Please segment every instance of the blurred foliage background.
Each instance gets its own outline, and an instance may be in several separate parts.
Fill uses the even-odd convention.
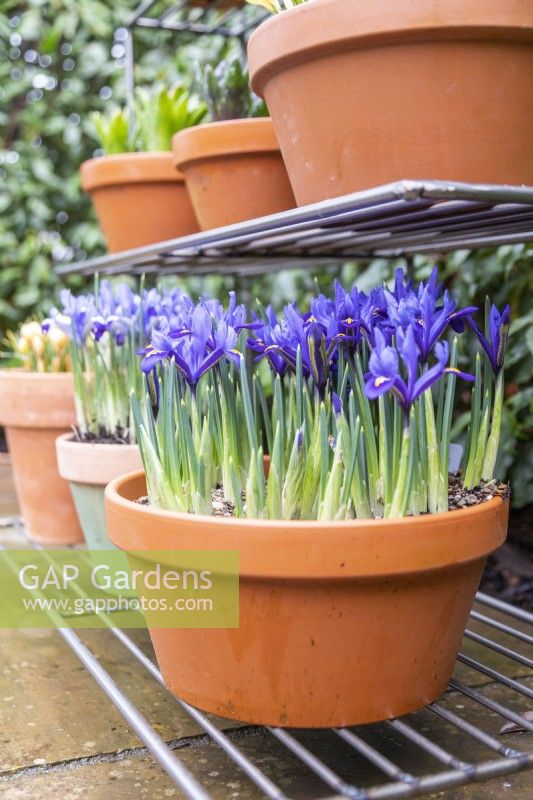
[[[77,260],[105,252],[88,198],[80,191],[78,169],[82,161],[98,153],[90,128],[89,113],[124,101],[124,24],[138,0],[26,0],[0,0],[0,332],[12,328],[32,314],[45,314],[56,297],[59,283],[53,272],[53,262]],[[433,263],[438,262],[444,281],[460,293],[462,301],[482,306],[486,295],[499,304],[511,302],[513,318],[507,373],[507,392],[502,469],[512,481],[515,507],[533,501],[533,249],[514,245],[494,251],[462,252],[414,260],[416,277],[426,277]],[[190,279],[186,286],[192,294],[221,292],[232,288],[278,306],[293,299],[304,302],[317,288],[325,288],[336,274],[347,284],[356,281],[363,290],[391,276],[397,264],[377,259],[369,264],[352,264],[310,272],[288,272],[266,275],[236,286],[232,278]],[[160,31],[138,31],[135,41],[137,85],[171,84],[177,79],[193,82],[199,62],[216,62],[228,49],[222,39],[193,38]],[[82,278],[69,278],[71,288],[82,288]]]

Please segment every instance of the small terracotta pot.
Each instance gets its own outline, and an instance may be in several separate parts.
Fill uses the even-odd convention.
[[[125,550],[213,550],[222,547],[240,552],[240,627],[236,629],[172,629],[150,630],[156,655],[168,688],[179,697],[204,710],[250,723],[296,727],[324,727],[360,724],[396,717],[424,706],[440,695],[447,686],[487,554],[497,548],[506,537],[508,504],[499,498],[464,510],[397,520],[366,520],[325,523],[214,518],[159,511],[132,501],[146,493],[144,474],[136,473],[113,480],[106,490],[106,510],[109,533],[115,544]]]
[[[89,549],[98,550],[114,548],[107,533],[104,504],[104,492],[106,484],[117,477],[143,467],[138,445],[87,443],[74,441],[71,434],[67,433],[57,437],[56,444],[57,460],[60,476],[69,482],[79,520]]]
[[[173,137],[173,149],[176,167],[184,174],[192,203],[201,228],[207,230],[284,211],[295,206],[294,197],[270,118],[232,120],[201,125],[181,131]]]
[[[183,176],[174,168],[172,152],[128,153],[91,159],[83,163],[80,168],[82,188],[90,193],[99,222],[111,252],[126,250],[191,234],[198,232],[198,224],[191,205]]]
[[[265,20],[250,37],[248,51],[252,88],[267,101],[298,205],[303,205],[405,178],[512,184],[533,184],[533,46],[533,3],[524,0],[423,0],[313,0]]]
[[[75,412],[72,373],[35,373],[18,370],[0,370],[0,424],[5,426],[8,445],[11,458],[17,497],[28,535],[33,541],[45,544],[64,545],[82,542],[83,538],[67,483],[59,475],[56,462],[55,441],[58,435],[75,425]]]

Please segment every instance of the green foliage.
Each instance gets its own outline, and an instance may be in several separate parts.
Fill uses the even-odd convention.
[[[198,101],[195,97],[191,95],[183,85],[177,85],[170,90],[162,89],[153,95],[146,91],[139,90],[136,109],[137,129],[137,138],[136,145],[137,149],[151,151],[172,150],[172,136],[181,130],[198,124],[205,115],[207,109],[204,103]]]
[[[253,117],[260,117],[267,116],[267,109],[265,103],[250,90],[248,72],[243,66],[239,57],[231,61],[223,60],[216,67],[210,64],[205,65],[201,76],[203,87],[203,92],[206,99],[210,117],[214,121],[220,121]]]
[[[91,120],[94,126],[96,136],[99,141],[103,151],[107,155],[119,154],[132,151],[134,148],[134,144],[129,135],[129,117],[126,109],[118,109],[106,117],[98,111],[91,114]]]
[[[206,106],[189,93],[183,85],[177,85],[170,89],[163,88],[155,92],[150,92],[145,89],[138,89],[132,116],[133,129],[130,136],[130,116],[127,109],[118,109],[107,116],[95,111],[91,117],[97,137],[105,154],[109,155],[134,151],[146,152],[167,151],[172,149],[172,136],[179,131],[198,124],[206,114]]]

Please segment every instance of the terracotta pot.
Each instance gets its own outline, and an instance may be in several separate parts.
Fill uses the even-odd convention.
[[[95,210],[110,251],[115,252],[134,248],[179,237],[198,232],[198,224],[191,205],[183,176],[174,168],[172,152],[128,153],[91,159],[81,165],[81,179],[83,190],[90,192]]]
[[[248,520],[187,515],[155,510],[132,501],[146,493],[144,475],[136,473],[116,479],[106,488],[106,509],[109,533],[115,544],[126,550],[228,549],[240,551],[240,627],[236,629],[172,629],[150,630],[156,654],[168,688],[179,697],[204,710],[246,722],[291,727],[327,727],[366,723],[402,715],[435,700],[447,686],[487,555],[505,540],[509,505],[499,498],[465,510],[398,520],[363,520],[332,523]]]
[[[271,120],[267,118],[233,120],[206,124],[183,130],[173,137],[173,148],[176,166],[184,174],[190,197],[200,225],[203,230],[215,228],[284,211],[295,206],[295,201]]]
[[[74,441],[71,434],[67,433],[58,437],[56,441],[57,462],[60,476],[68,481],[78,516],[88,548],[94,550],[111,549],[113,545],[107,533],[104,504],[104,492],[106,484],[115,478],[143,467],[138,445],[118,444],[82,443]]]
[[[410,0],[393,3],[388,0],[313,0],[267,19],[250,37],[248,51],[252,88],[267,101],[298,205],[302,205],[405,178],[533,185],[533,115],[529,112],[533,103],[533,4],[527,0]]]
[[[0,424],[5,426],[8,445],[12,463],[17,497],[28,535],[33,541],[45,544],[64,545],[82,542],[83,538],[67,483],[59,475],[56,462],[55,441],[58,435],[75,424],[75,413],[72,375],[68,373],[35,373],[18,370],[0,370]]]

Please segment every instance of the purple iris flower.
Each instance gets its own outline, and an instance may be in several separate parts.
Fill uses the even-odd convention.
[[[406,274],[402,268],[398,268],[395,272],[393,295],[398,302],[413,292],[413,285],[412,281],[408,280]]]
[[[223,321],[238,332],[244,329],[254,329],[260,327],[261,323],[256,321],[248,322],[247,319],[248,312],[244,304],[237,304],[235,291],[229,291],[229,304],[227,310],[218,299],[213,299],[204,301],[205,306],[208,308],[214,320],[218,323]]]
[[[464,320],[470,317],[478,308],[473,306],[458,309],[455,297],[447,291],[440,297],[441,288],[434,277],[435,271],[426,284],[421,283],[416,293],[404,286],[405,291],[400,292],[401,298],[397,299],[398,289],[394,292],[385,292],[388,319],[383,322],[383,328],[392,331],[399,329],[406,330],[411,325],[419,349],[422,362],[426,362],[435,345],[449,325],[458,332],[464,330]]]
[[[287,305],[284,310],[283,318],[273,333],[274,342],[278,345],[279,351],[284,357],[292,370],[296,368],[299,347],[301,354],[303,372],[306,377],[312,377],[317,387],[323,389],[329,377],[332,364],[332,348],[328,344],[323,328],[318,322],[306,320],[293,305]]]
[[[108,280],[102,280],[99,285],[97,295],[95,299],[96,311],[93,321],[92,331],[97,342],[107,332],[112,336],[118,345],[122,345],[130,331],[134,329],[138,317],[140,305],[140,297],[136,295],[128,284],[123,283],[113,286]]]
[[[480,329],[476,322],[470,317],[467,322],[475,333],[487,355],[491,364],[495,374],[498,374],[503,366],[508,342],[510,319],[510,307],[507,303],[501,311],[494,305],[491,306],[489,318],[489,338],[487,339]]]
[[[412,405],[419,396],[443,376],[447,372],[451,372],[467,380],[475,380],[473,376],[456,369],[447,367],[449,350],[447,342],[437,342],[433,353],[438,361],[431,367],[420,374],[421,356],[415,337],[413,326],[411,324],[404,333],[400,328],[397,332],[397,348],[387,345],[382,332],[378,329],[375,333],[376,346],[370,355],[369,364],[369,371],[365,376],[365,395],[371,399],[375,399],[388,391],[392,391],[407,415]],[[400,358],[406,375],[405,379],[400,369]]]
[[[281,375],[289,368],[295,371],[298,357],[298,350],[300,348],[303,373],[306,378],[311,377],[319,389],[323,389],[328,379],[332,365],[332,349],[328,344],[323,326],[313,317],[309,315],[303,316],[294,305],[286,305],[281,319],[277,320],[270,309],[270,317],[257,332],[257,338],[248,340],[248,346],[260,355],[255,359],[258,360],[266,356],[276,371]]]
[[[170,358],[174,355],[176,344],[176,340],[175,336],[153,328],[151,335],[151,342],[149,346],[139,351],[139,354],[144,356],[141,362],[141,368],[143,372],[147,374],[153,370],[157,364]]]
[[[227,357],[240,362],[241,354],[236,348],[239,333],[223,319],[216,322],[207,304],[201,302],[194,308],[186,327],[170,331],[152,329],[151,344],[139,353],[144,356],[141,365],[143,371],[148,374],[162,361],[173,360],[182,375],[192,388],[196,386],[201,376],[213,367],[223,358]]]
[[[84,344],[87,337],[91,331],[92,327],[92,323],[95,313],[94,297],[90,295],[73,296],[70,290],[64,289],[60,291],[60,299],[62,306],[61,312],[56,308],[52,309],[50,319],[45,321],[45,325],[48,330],[52,322],[72,340],[78,344]]]
[[[242,355],[235,349],[238,337],[238,332],[224,321],[216,322],[213,330],[213,319],[206,304],[200,303],[195,309],[192,315],[190,331],[180,333],[175,342],[173,357],[178,368],[191,387],[195,387],[202,375],[211,369],[223,358],[227,356],[239,361]]]
[[[332,404],[335,415],[338,416],[342,413],[343,407],[342,402],[340,398],[336,392],[332,392]]]
[[[334,283],[334,299],[330,300],[322,295],[312,301],[310,314],[307,318],[308,322],[316,322],[322,326],[326,337],[328,352],[334,349],[330,346],[334,342],[338,342],[348,349],[355,349],[359,344],[362,338],[363,331],[368,333],[369,329],[362,316],[361,300],[366,301],[367,297],[354,286],[351,291],[347,292],[338,281]]]
[[[148,337],[154,328],[167,333],[171,331],[183,328],[190,328],[190,321],[194,305],[189,295],[175,287],[169,290],[163,290],[160,294],[156,289],[144,290],[141,303],[142,313],[142,329],[145,337]]]
[[[286,373],[288,366],[287,361],[280,352],[277,337],[274,336],[274,330],[278,327],[279,323],[277,318],[270,304],[265,310],[265,319],[259,319],[254,314],[255,329],[255,337],[247,339],[247,347],[258,354],[254,360],[259,362],[263,357],[267,357],[272,367],[281,377]]]

